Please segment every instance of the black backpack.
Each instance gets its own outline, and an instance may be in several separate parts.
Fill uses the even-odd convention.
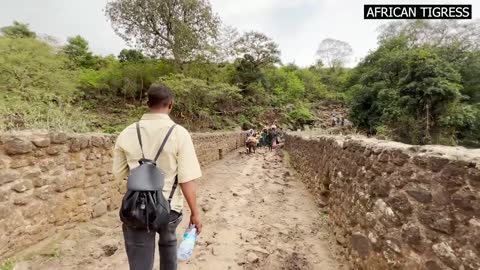
[[[120,218],[122,222],[130,227],[137,229],[156,230],[169,223],[170,219],[170,203],[172,199],[178,183],[178,178],[176,176],[168,201],[162,193],[165,182],[165,173],[156,166],[156,162],[176,124],[171,126],[156,155],[154,160],[146,159],[144,155],[139,123],[137,122],[136,126],[137,134],[143,158],[139,160],[140,165],[130,171],[127,182],[127,191],[123,198],[120,210]]]

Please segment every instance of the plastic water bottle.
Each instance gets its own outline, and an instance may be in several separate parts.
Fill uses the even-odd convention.
[[[184,238],[180,245],[178,249],[178,259],[183,260],[188,260],[191,256],[193,252],[194,247],[197,236],[197,231],[196,227],[192,225],[187,230],[184,234]]]

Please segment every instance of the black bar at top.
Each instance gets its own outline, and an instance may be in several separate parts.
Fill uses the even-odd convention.
[[[472,19],[472,5],[393,5],[364,5],[364,19]]]

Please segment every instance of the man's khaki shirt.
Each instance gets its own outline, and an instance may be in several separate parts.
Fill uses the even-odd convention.
[[[184,183],[198,178],[202,176],[200,165],[198,161],[190,134],[184,127],[177,125],[174,129],[157,161],[157,167],[161,168],[166,174],[163,192],[165,199],[169,197],[174,181],[177,174],[179,183]],[[136,131],[135,123],[126,128],[119,134],[114,148],[113,157],[113,174],[119,180],[123,180],[129,175],[129,171],[139,165],[138,161],[142,158],[142,154]],[[154,159],[157,152],[169,129],[174,123],[167,114],[145,114],[139,122],[140,126],[144,154],[146,159]],[[181,213],[183,206],[183,197],[180,187],[177,187],[171,203],[171,209]]]

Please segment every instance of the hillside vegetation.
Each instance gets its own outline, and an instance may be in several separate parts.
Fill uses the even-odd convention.
[[[62,46],[31,31],[26,24],[16,22],[1,29],[0,44],[0,130],[40,128],[67,130],[81,132],[90,131],[117,132],[146,112],[145,93],[153,82],[167,84],[177,96],[173,118],[193,131],[259,127],[276,120],[284,127],[296,130],[308,125],[316,125],[337,107],[349,107],[349,119],[360,132],[414,144],[436,144],[480,146],[480,71],[479,22],[458,23],[454,22],[417,22],[387,24],[379,33],[379,47],[370,53],[354,68],[344,68],[353,49],[346,42],[326,38],[319,46],[315,64],[307,67],[281,63],[278,45],[265,34],[253,31],[240,33],[232,27],[223,25],[211,9],[208,1],[165,1],[172,5],[158,6],[155,0],[145,0],[150,6],[128,4],[136,1],[117,0],[109,2],[106,8],[106,15],[116,33],[137,49],[124,49],[117,55],[99,56],[90,51],[88,41],[80,36],[73,36]]]

